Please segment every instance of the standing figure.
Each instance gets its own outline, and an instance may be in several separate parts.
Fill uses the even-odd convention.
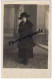
[[[18,42],[18,57],[22,58],[23,59],[23,63],[26,65],[28,62],[28,58],[34,57],[33,56],[33,41],[32,37],[28,37],[24,39],[22,39],[22,40]],[[32,29],[33,25],[28,19],[28,17],[31,15],[29,15],[25,12],[24,12],[20,15],[19,19],[23,20],[20,22],[18,31],[20,35],[19,34],[19,38],[22,38],[26,36],[29,36],[27,35],[32,33]]]

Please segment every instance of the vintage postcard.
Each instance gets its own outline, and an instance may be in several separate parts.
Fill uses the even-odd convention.
[[[14,1],[7,2],[9,1],[5,1],[3,2],[2,3],[2,27],[1,25],[2,29],[1,28],[2,32],[2,46],[1,44],[2,53],[1,51],[2,57],[2,78],[45,78],[43,77],[48,78],[50,77],[50,2],[48,1],[20,1],[12,2]]]

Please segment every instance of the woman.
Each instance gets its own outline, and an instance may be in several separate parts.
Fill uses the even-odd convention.
[[[26,65],[28,61],[28,57],[29,58],[33,57],[33,41],[32,37],[28,37],[24,39],[22,39],[22,40],[18,42],[18,46],[19,50],[18,52],[18,56],[23,59],[23,63]],[[20,22],[18,31],[20,35],[19,38],[24,38],[22,37],[29,36],[27,35],[32,33],[32,29],[33,25],[28,19],[28,17],[31,15],[29,15],[25,12],[24,12],[20,15],[19,19],[23,20]]]

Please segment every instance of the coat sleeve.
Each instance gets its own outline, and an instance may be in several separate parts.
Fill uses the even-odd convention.
[[[33,25],[34,24],[30,23],[30,29],[29,30],[31,34],[33,31]]]
[[[21,22],[19,25],[18,33],[21,33],[22,31]]]
[[[20,33],[22,31],[20,27],[19,26],[18,33]]]

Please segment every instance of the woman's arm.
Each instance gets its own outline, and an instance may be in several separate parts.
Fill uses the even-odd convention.
[[[19,25],[19,27],[18,32],[21,33],[22,31],[22,21]]]

